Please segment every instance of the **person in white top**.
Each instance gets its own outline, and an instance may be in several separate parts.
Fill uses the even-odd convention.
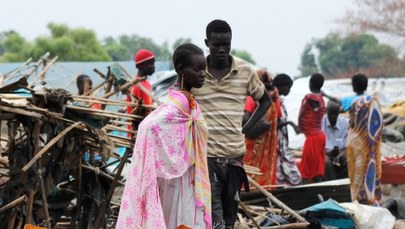
[[[348,132],[349,122],[348,118],[339,115],[341,109],[341,105],[331,100],[327,104],[327,112],[324,116],[322,122],[322,128],[325,134],[326,138],[325,153],[326,153],[325,164],[325,171],[324,180],[331,180],[344,178],[348,177],[347,167],[346,148]]]

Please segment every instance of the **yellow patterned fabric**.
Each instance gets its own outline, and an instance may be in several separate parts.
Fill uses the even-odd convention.
[[[378,206],[381,204],[381,173],[382,169],[381,158],[381,144],[383,124],[381,109],[377,99],[370,96],[364,96],[353,103],[349,110],[350,118],[350,125],[347,148],[348,172],[349,172],[351,196],[353,201],[357,200],[359,203],[364,204]]]

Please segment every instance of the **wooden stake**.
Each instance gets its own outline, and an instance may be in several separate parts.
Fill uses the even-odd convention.
[[[58,56],[55,56],[42,70],[38,76],[27,86],[30,88],[32,88],[33,84],[39,79],[43,77],[46,72],[55,62],[58,58]]]
[[[115,178],[112,183],[110,187],[109,191],[100,209],[93,228],[94,228],[98,229],[100,225],[102,219],[110,201],[116,187],[119,181],[119,178],[126,162],[129,152],[129,150],[127,149],[118,167],[117,174],[116,172]]]
[[[142,116],[129,114],[123,113],[119,113],[102,110],[96,110],[89,108],[80,107],[71,105],[67,105],[67,107],[68,109],[77,110],[89,113],[96,114],[101,116],[118,118],[133,119],[140,119],[144,118]],[[1,110],[1,105],[0,108]]]
[[[41,158],[44,153],[56,143],[67,133],[71,130],[77,126],[81,124],[81,122],[77,122],[68,127],[56,136],[45,146],[37,153],[35,155],[22,169],[23,172],[25,172],[40,158]]]
[[[27,79],[35,72],[36,72],[36,71],[42,62],[47,59],[50,55],[50,54],[51,53],[47,52],[34,64],[34,68],[25,76]]]
[[[27,215],[26,222],[27,224],[31,224],[32,217],[32,213],[34,198],[34,190],[31,188],[30,187],[28,194],[28,198]]]
[[[249,211],[243,203],[239,200],[238,199],[239,204],[244,211],[246,215],[250,218],[255,226],[259,229],[261,229],[261,228],[256,221],[252,216]]]
[[[14,77],[15,74],[17,73],[23,68],[27,65],[31,63],[32,59],[31,56],[29,59],[17,68],[13,70],[12,71],[5,74],[3,75],[5,75],[7,80],[8,80]]]
[[[267,197],[275,204],[279,207],[286,210],[287,212],[293,216],[300,222],[306,222],[306,220],[301,216],[293,210],[279,200],[269,192],[262,187],[255,181],[249,176],[248,175],[248,179],[250,183],[254,186]]]
[[[80,228],[81,220],[81,211],[82,193],[82,161],[83,155],[81,151],[79,154],[79,165],[77,169],[77,183],[78,189],[76,194],[77,196],[76,211],[76,228]]]
[[[44,183],[42,173],[42,163],[39,159],[37,162],[37,176],[39,181],[40,187],[40,192],[42,200],[43,205],[43,209],[45,217],[45,226],[49,229],[51,229],[50,219],[47,202],[47,197]],[[32,133],[32,135],[34,142],[34,157],[39,152],[40,144],[39,146],[40,140],[39,138],[40,134],[40,130],[42,125],[42,121],[38,119],[35,123]]]
[[[108,174],[102,171],[97,167],[89,166],[82,164],[81,168],[82,167],[88,169],[96,173],[97,174],[99,174],[109,179],[109,180],[113,180],[113,182],[115,178]],[[116,182],[119,183],[121,185],[126,185],[121,181]]]
[[[27,200],[27,196],[25,195],[23,195],[4,206],[0,208],[0,213],[3,213],[8,210],[12,208],[14,208],[20,205],[26,201]]]

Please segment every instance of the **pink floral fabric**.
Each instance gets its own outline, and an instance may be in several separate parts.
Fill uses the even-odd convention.
[[[130,169],[126,181],[116,228],[166,228],[159,193],[157,178],[170,179],[181,177],[193,166],[195,170],[194,185],[193,189],[183,191],[193,191],[195,195],[195,206],[204,208],[204,219],[206,228],[211,228],[211,201],[209,180],[206,155],[207,127],[199,109],[198,105],[190,94],[188,99],[182,92],[169,90],[168,101],[159,107],[145,118],[140,125],[138,131]],[[193,214],[188,213],[193,218]]]

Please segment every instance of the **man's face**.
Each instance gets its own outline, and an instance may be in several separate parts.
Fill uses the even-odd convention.
[[[336,124],[339,113],[339,109],[333,108],[328,108],[327,111],[327,117],[332,127],[334,127]]]
[[[228,59],[231,48],[231,42],[232,36],[230,32],[213,32],[209,35],[211,36],[205,40],[206,45],[209,49],[211,57],[214,61],[220,62],[224,61]]]
[[[144,71],[146,75],[152,75],[155,71],[155,59],[150,59],[152,60],[148,60],[143,63],[142,62],[139,66],[140,69],[141,67],[143,71]]]

